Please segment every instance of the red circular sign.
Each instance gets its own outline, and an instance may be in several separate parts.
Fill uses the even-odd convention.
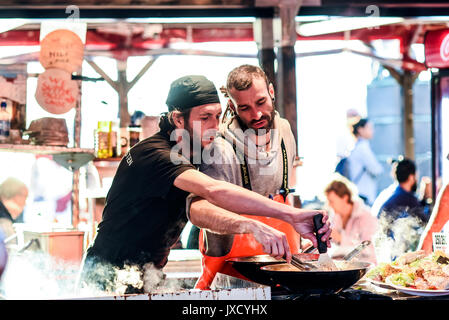
[[[64,70],[56,69],[49,69],[38,76],[38,83],[35,95],[36,100],[43,109],[52,114],[62,114],[67,112],[75,106],[79,93],[79,88],[77,82],[71,79],[71,74]]]

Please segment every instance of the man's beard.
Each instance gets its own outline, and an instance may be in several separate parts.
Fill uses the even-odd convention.
[[[418,188],[417,183],[416,181],[412,186],[411,188],[411,192],[414,193],[417,191],[417,186]]]
[[[192,128],[189,124],[186,124],[184,129],[188,132],[190,141],[189,140],[190,150],[190,160],[192,160],[194,155],[194,146],[199,146],[201,152],[203,149],[201,141],[201,137],[197,137]],[[198,141],[199,138],[199,143]]]
[[[254,130],[256,135],[258,136],[262,136],[266,134],[269,131],[274,128],[274,121],[276,109],[275,110],[274,102],[273,105],[273,109],[269,117],[265,115],[260,118],[261,119],[251,121],[248,125],[242,121],[240,117],[237,114],[236,117],[240,127],[244,132],[248,129]],[[267,121],[267,125],[265,127],[256,129],[251,128],[251,125],[262,120],[266,120]]]
[[[184,128],[188,133],[189,134],[190,156],[190,160],[198,160],[201,156],[205,148],[214,141],[216,134],[212,135],[208,135],[206,136],[206,133],[202,133],[205,135],[203,136],[198,135],[200,134],[196,134],[192,127],[188,124],[186,124]],[[209,141],[208,145],[204,146],[203,145],[203,137],[208,137]]]

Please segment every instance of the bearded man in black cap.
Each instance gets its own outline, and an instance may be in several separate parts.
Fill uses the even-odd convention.
[[[326,212],[318,210],[304,211],[272,201],[258,194],[227,182],[215,180],[197,170],[202,149],[212,142],[218,128],[221,112],[221,107],[217,91],[213,83],[203,76],[191,75],[176,79],[171,85],[166,102],[169,112],[161,117],[159,132],[133,146],[121,161],[107,196],[102,219],[93,245],[88,249],[83,268],[81,286],[104,291],[124,293],[135,293],[149,291],[145,283],[146,275],[132,283],[124,281],[120,283],[120,270],[134,268],[143,274],[149,269],[159,271],[166,265],[170,249],[176,242],[187,221],[186,206],[186,198],[191,193],[200,196],[218,207],[228,210],[225,214],[230,215],[235,223],[234,233],[250,233],[263,245],[267,254],[282,252],[290,262],[291,254],[285,234],[263,223],[238,215],[242,214],[255,214],[276,217],[294,225],[297,231],[317,245],[313,228],[313,216],[322,212],[324,225],[319,231],[327,243],[331,232]],[[214,232],[221,232],[218,225]]]

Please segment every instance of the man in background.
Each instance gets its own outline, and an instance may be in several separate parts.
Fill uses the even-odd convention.
[[[407,159],[403,159],[397,163],[394,172],[397,182],[397,186],[394,192],[382,206],[378,214],[379,228],[378,238],[391,244],[390,258],[392,259],[408,251],[416,251],[421,234],[428,220],[429,214],[428,215],[429,207],[425,204],[427,199],[419,200],[415,193],[418,185],[417,180],[416,167],[413,161]]]
[[[395,219],[406,216],[413,216],[418,218],[423,222],[427,222],[429,215],[429,207],[426,202],[426,195],[421,201],[417,198],[416,193],[418,186],[418,181],[415,163],[409,159],[403,159],[397,163],[395,170],[395,177],[398,183],[398,185],[393,193],[382,206],[379,212],[378,217],[379,217],[383,214],[390,216]]]
[[[6,238],[12,236],[15,232],[13,224],[23,211],[25,206],[28,195],[28,189],[26,185],[22,182],[16,178],[10,177],[5,180],[0,186],[0,228],[3,232]]]

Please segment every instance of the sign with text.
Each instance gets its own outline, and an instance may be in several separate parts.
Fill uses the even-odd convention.
[[[68,30],[60,29],[47,34],[41,42],[41,46],[39,60],[45,69],[55,68],[65,70],[70,73],[77,71],[81,68],[84,55],[84,45],[78,35],[73,32]]]
[[[434,252],[438,250],[445,252],[447,252],[448,248],[448,235],[445,233],[432,233],[433,246],[433,250]]]
[[[49,113],[56,114],[62,114],[67,112],[75,106],[79,93],[79,88],[77,82],[71,79],[71,74],[66,71],[58,69],[49,69],[38,76],[38,84],[36,90],[35,97],[40,106]]]

